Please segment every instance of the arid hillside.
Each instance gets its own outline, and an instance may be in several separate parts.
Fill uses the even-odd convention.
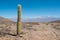
[[[53,21],[50,23],[60,23],[60,20],[55,20],[57,21]]]
[[[0,24],[9,24],[14,23],[12,24],[16,23],[12,21],[7,18],[1,17],[0,18]]]
[[[15,26],[14,28],[16,28],[16,23],[17,22],[14,22],[6,18],[2,17],[0,17],[0,31],[2,31],[3,33],[3,31],[8,33],[9,32],[12,30],[13,26]]]
[[[8,19],[1,17],[0,18],[0,40],[60,40],[60,23],[54,23],[56,22],[52,23],[42,23],[38,22],[40,23],[36,22],[22,22],[21,31],[20,35],[13,36],[17,33],[17,26],[16,22],[11,21]],[[12,35],[11,36],[11,34],[12,34]]]

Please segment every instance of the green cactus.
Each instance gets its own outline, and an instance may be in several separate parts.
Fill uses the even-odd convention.
[[[18,5],[18,14],[17,25],[17,35],[19,35],[21,30],[21,5]]]

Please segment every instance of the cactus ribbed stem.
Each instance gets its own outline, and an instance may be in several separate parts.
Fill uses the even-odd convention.
[[[18,14],[17,25],[17,35],[20,35],[21,29],[21,5],[18,5]]]

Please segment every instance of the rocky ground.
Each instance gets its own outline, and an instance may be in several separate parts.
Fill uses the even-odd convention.
[[[21,32],[20,35],[14,36],[13,35],[10,35],[10,34],[16,34],[16,24],[8,24],[7,26],[6,24],[0,25],[0,40],[60,40],[60,23],[38,23],[38,24],[29,24],[28,22],[27,24],[23,24],[21,28]],[[10,34],[9,34],[10,33]]]

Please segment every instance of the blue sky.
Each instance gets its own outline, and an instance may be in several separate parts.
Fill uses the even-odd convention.
[[[0,0],[0,16],[6,17],[9,18],[16,17],[17,15],[17,5],[20,4],[22,5],[22,18],[36,17],[39,16],[47,16],[60,17],[60,0]]]

